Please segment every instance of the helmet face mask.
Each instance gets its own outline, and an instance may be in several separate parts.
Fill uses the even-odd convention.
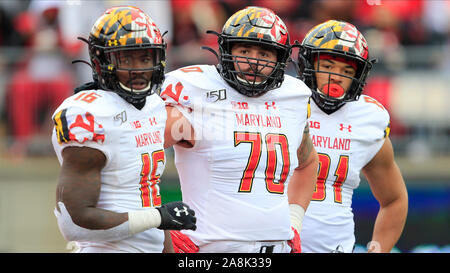
[[[157,64],[154,60],[158,60],[157,51],[150,49],[134,49],[132,50],[119,50],[108,53],[109,58],[111,63],[114,65],[119,84],[121,88],[134,93],[140,93],[148,91],[151,87],[153,71],[154,71]],[[137,85],[137,89],[133,87]]]
[[[228,19],[223,28],[222,33],[218,34],[219,52],[219,71],[221,75],[226,82],[240,93],[248,97],[260,96],[268,91],[279,87],[284,79],[284,72],[291,53],[291,47],[289,43],[289,35],[285,25],[278,16],[268,9],[256,7],[248,7],[237,12]],[[235,55],[232,54],[233,47],[237,45],[258,47],[264,50],[276,52],[277,61],[271,61],[266,59]],[[239,67],[243,65],[252,68],[244,71]],[[271,68],[271,73],[264,72]]]
[[[345,22],[330,20],[315,27],[306,35],[300,47],[298,58],[299,68],[299,77],[312,89],[312,97],[318,106],[327,113],[331,113],[337,110],[347,102],[358,100],[363,90],[368,74],[376,60],[369,60],[369,54],[366,40],[360,32],[352,25]],[[337,97],[329,94],[330,90],[320,90],[317,84],[318,73],[328,73],[329,79],[334,75],[351,80],[350,85],[343,96]],[[340,61],[354,64],[355,72],[353,76],[322,71],[320,71],[320,64],[323,60],[325,56],[335,58]],[[320,62],[315,67],[315,61]]]
[[[231,69],[228,70],[231,77],[240,84],[247,87],[250,90],[265,90],[267,81],[273,81],[275,80],[273,72],[277,70],[278,63],[277,60],[277,52],[270,48],[266,48],[255,45],[255,46],[250,43],[235,43],[232,47],[231,54],[224,54],[222,59],[224,64]],[[260,51],[264,51],[267,57],[263,59],[261,58],[249,57],[239,52],[253,50]]]
[[[166,45],[159,30],[154,23],[144,12],[137,8],[128,6],[121,6],[109,9],[97,20],[92,29],[89,38],[89,53],[93,69],[93,77],[99,84],[102,89],[109,90],[115,92],[130,103],[134,104],[143,102],[147,96],[159,91],[164,80],[165,58],[165,53]],[[141,62],[136,66],[134,61],[132,66],[126,64],[120,60],[125,56],[131,57],[134,54],[140,55],[149,54],[148,58],[151,58],[151,62],[145,61],[144,67]]]

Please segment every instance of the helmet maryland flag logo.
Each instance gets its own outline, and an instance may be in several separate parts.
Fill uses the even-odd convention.
[[[357,30],[355,26],[349,23],[335,20],[329,20],[311,29],[306,35],[304,39],[303,44],[314,46],[315,48],[322,49],[337,50],[351,53],[367,61],[369,55],[367,42],[363,35]]]
[[[156,25],[143,11],[138,8],[129,6],[119,6],[107,10],[104,15],[99,18],[94,25],[91,31],[91,35],[96,38],[101,38],[107,43],[103,46],[109,47],[149,43],[154,44],[162,44],[162,36]]]
[[[273,42],[276,42],[285,45],[289,38],[286,26],[282,20],[272,11],[266,8],[254,7],[248,7],[237,12],[227,20],[223,28],[223,33],[229,35],[236,37],[241,37],[258,38]]]

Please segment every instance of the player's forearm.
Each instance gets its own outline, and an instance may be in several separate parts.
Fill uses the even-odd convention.
[[[392,148],[381,150],[385,154],[376,155],[376,161],[371,162],[368,168],[364,168],[364,173],[368,180],[373,194],[379,203],[380,207],[375,223],[372,240],[374,246],[373,250],[369,248],[369,252],[390,252],[397,242],[403,230],[406,220],[408,209],[408,193],[403,179],[400,170],[393,159]]]
[[[121,240],[148,229],[160,226],[161,222],[161,216],[157,209],[151,208],[147,210],[133,211],[126,213],[115,213],[103,210],[102,214],[97,214],[101,217],[105,216],[104,214],[118,215],[122,216],[122,219],[128,219],[121,223],[108,228],[108,227],[98,229],[98,228],[89,228],[83,227],[73,222],[72,217],[62,201],[57,203],[59,210],[55,210],[55,215],[56,215],[59,228],[64,238],[69,241],[90,241],[94,242],[114,241]],[[94,215],[102,210],[100,209],[92,209],[89,213]],[[100,222],[90,219],[94,223],[89,226],[94,227]]]
[[[372,240],[374,249],[370,250],[369,248],[369,252],[384,252],[382,253],[390,252],[397,242],[401,235],[406,221],[407,211],[407,197],[402,197],[389,204],[385,206],[381,206],[375,222]]]
[[[288,191],[288,199],[290,204],[297,204],[301,206],[306,210],[309,204],[312,197],[316,182],[317,178],[318,159],[317,154],[314,149],[310,155],[307,161],[303,164],[294,170],[294,172],[289,182]]]
[[[169,148],[176,144],[180,145],[180,146],[189,148],[193,146],[195,142],[195,136],[194,131],[190,123],[176,107],[170,106],[166,106],[167,116],[165,131],[164,138],[165,136],[164,144],[164,148]]]
[[[75,224],[79,225],[81,227],[92,230],[103,230],[115,227],[127,221],[128,221],[128,213],[119,213],[107,210],[91,207],[93,208],[86,208],[74,210],[70,214]]]
[[[99,230],[108,229],[120,225],[129,219],[126,213],[119,213],[97,208],[97,203],[100,195],[101,183],[101,172],[106,162],[106,156],[99,150],[87,147],[66,147],[62,153],[64,160],[62,166],[56,193],[56,203],[62,202],[70,215],[73,222],[80,227],[93,230]],[[57,208],[59,211],[59,205],[57,204]]]
[[[57,201],[63,203],[75,224],[83,228],[94,230],[108,229],[120,225],[129,219],[127,213],[118,213],[102,209],[97,207],[97,202],[100,190],[100,174],[81,174],[67,169],[63,167],[63,171],[60,176],[60,179],[57,190]]]

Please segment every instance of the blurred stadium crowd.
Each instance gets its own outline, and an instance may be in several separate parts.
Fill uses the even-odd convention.
[[[140,7],[156,21],[162,32],[169,31],[164,37],[168,43],[168,71],[186,65],[202,63],[216,64],[215,56],[199,48],[204,45],[217,49],[216,36],[206,34],[206,30],[220,31],[226,19],[236,11],[250,5],[264,6],[273,9],[288,26],[292,41],[301,41],[306,33],[312,26],[329,19],[345,20],[352,23],[360,29],[368,40],[371,55],[379,60],[370,76],[364,93],[374,97],[391,112],[391,137],[397,157],[402,157],[413,162],[422,163],[434,158],[450,158],[450,108],[447,104],[450,98],[447,82],[450,77],[450,1],[408,0],[219,0],[153,0],[149,1],[91,0],[0,0],[0,155],[16,160],[28,156],[54,155],[49,138],[49,133],[52,127],[50,116],[63,99],[73,93],[73,88],[92,79],[90,66],[70,63],[76,59],[88,60],[87,46],[76,37],[87,37],[95,19],[107,8],[114,5],[132,5]],[[448,192],[450,181],[448,166],[443,165],[446,174],[434,173],[444,184],[444,190]],[[292,75],[294,70],[292,65],[287,72]],[[418,251],[427,252],[422,247]]]

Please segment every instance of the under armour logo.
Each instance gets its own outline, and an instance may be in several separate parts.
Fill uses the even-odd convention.
[[[269,109],[269,107],[273,107],[273,109],[276,109],[275,104],[275,103],[273,100],[270,105],[268,104],[270,103],[266,102],[265,101],[266,109]]]
[[[118,46],[118,41],[116,40],[108,40],[108,46]]]
[[[340,129],[342,132],[345,128],[346,130],[347,128],[348,132],[352,132],[351,129],[352,128],[351,125],[345,126],[343,126],[345,125],[341,123],[340,125]]]
[[[186,216],[190,214],[189,213],[187,209],[187,207],[183,206],[183,209],[181,210],[177,207],[174,208],[175,213],[176,211],[176,216],[179,217],[180,217],[182,212],[184,212]]]

